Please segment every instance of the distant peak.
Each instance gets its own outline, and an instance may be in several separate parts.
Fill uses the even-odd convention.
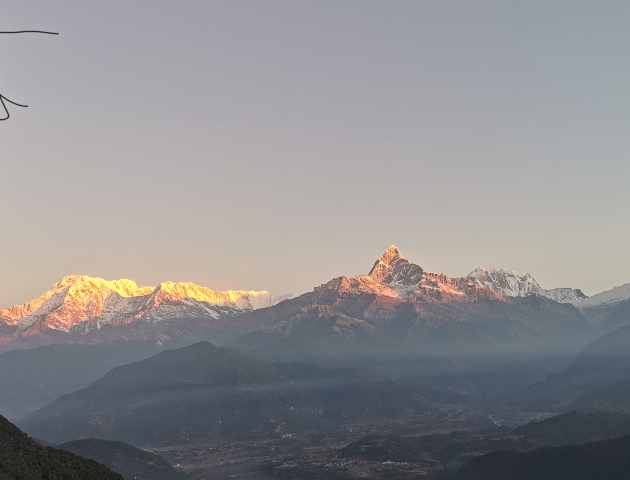
[[[517,270],[506,269],[500,268],[487,268],[480,266],[475,269],[469,273],[467,277],[472,278],[477,278],[485,274],[511,275],[517,277],[532,277],[529,273]]]
[[[54,289],[63,288],[87,281],[94,280],[94,278],[81,275],[69,275],[64,277],[52,287]]]
[[[399,259],[404,259],[401,253],[395,245],[391,245],[385,252],[378,260],[378,262],[383,264],[388,265],[394,260]]]
[[[396,246],[391,245],[379,259],[378,258],[369,274],[369,275],[386,276],[389,268],[391,264],[396,263],[400,260],[404,260],[404,258]]]
[[[540,295],[560,303],[571,303],[576,306],[582,304],[587,297],[578,289],[565,288],[543,289],[533,277],[530,273],[514,270],[510,270],[498,268],[488,268],[478,267],[469,274],[467,278],[478,286],[489,288],[502,295],[514,297],[526,297],[532,295]]]
[[[109,281],[101,278],[81,275],[70,275],[65,277],[54,285],[53,286],[53,291],[63,289],[67,287],[78,287],[82,286],[95,287],[105,287],[120,293],[121,290],[130,292],[141,291],[139,294],[144,294],[148,287],[139,287],[133,280],[123,279]],[[137,294],[133,294],[130,296],[134,296]]]

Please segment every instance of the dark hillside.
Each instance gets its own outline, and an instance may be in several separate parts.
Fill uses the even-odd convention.
[[[472,460],[469,464],[453,477],[458,480],[605,480],[630,480],[630,436],[614,439],[580,445],[568,445],[560,447],[545,447],[528,453],[513,451],[495,451]]]
[[[617,412],[584,412],[575,410],[569,413],[556,416],[540,421],[528,423],[514,429],[514,435],[523,435],[528,438],[536,438],[542,440],[548,446],[558,446],[568,444],[577,444],[619,437],[625,435],[630,435],[630,415]]]
[[[574,408],[598,410],[619,409],[630,413],[630,381],[625,381],[594,392],[583,395],[574,401],[571,406]]]
[[[590,343],[577,355],[573,361],[562,373],[550,375],[543,381],[531,385],[511,396],[511,403],[535,411],[555,410],[560,411],[577,408],[581,409],[586,408],[586,403],[570,404],[580,397],[607,388],[625,381],[630,381],[630,351],[628,347],[630,343],[630,325],[598,338]]]
[[[0,480],[123,480],[122,476],[99,463],[61,449],[39,445],[7,420],[0,415]]]
[[[28,416],[20,422],[24,429],[38,438],[57,443],[75,439],[95,437],[132,443],[157,445],[189,442],[195,439],[219,435],[235,438],[245,438],[254,432],[258,435],[282,435],[284,431],[299,432],[310,429],[321,429],[324,423],[319,413],[320,407],[316,401],[297,388],[280,372],[269,365],[252,359],[232,349],[218,347],[206,342],[199,343],[177,350],[165,351],[145,360],[116,368],[86,388],[63,397]]]
[[[626,300],[615,306],[604,318],[599,327],[600,330],[604,332],[610,332],[622,327],[630,325],[630,300]]]

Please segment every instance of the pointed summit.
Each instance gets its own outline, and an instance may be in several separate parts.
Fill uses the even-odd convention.
[[[385,253],[381,256],[380,260],[384,263],[388,264],[392,261],[396,259],[404,259],[404,258],[401,253],[395,245],[391,245]]]
[[[377,276],[382,281],[390,272],[392,268],[396,268],[396,266],[403,264],[410,264],[403,256],[399,250],[395,245],[391,245],[383,254],[380,258],[377,259],[368,275],[376,278]]]
[[[454,301],[461,302],[471,302],[483,298],[504,301],[503,297],[489,289],[474,285],[473,280],[468,278],[451,278],[443,274],[438,274],[430,272],[404,258],[396,246],[391,245],[376,262],[368,275],[348,279],[344,287],[349,291],[357,291],[385,296],[395,297],[406,300],[438,302],[442,303]],[[340,284],[336,285],[332,288],[338,288]]]
[[[404,260],[404,258],[396,246],[391,245],[384,253],[375,263],[370,273],[371,275],[379,265],[382,265],[389,268],[389,265],[397,260]]]
[[[410,264],[404,258],[396,246],[391,245],[379,259],[378,258],[368,275],[379,281],[384,281],[390,274],[392,269],[396,269],[396,267],[402,264]]]

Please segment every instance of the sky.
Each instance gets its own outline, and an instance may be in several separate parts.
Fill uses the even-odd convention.
[[[479,265],[529,271],[544,288],[574,287],[590,295],[630,281],[630,188],[630,62],[630,3],[626,1],[324,1],[50,1],[3,0],[0,31],[30,29],[56,31],[61,35],[0,35],[0,94],[29,108],[8,105],[11,117],[0,124],[0,308],[23,303],[41,294],[66,275],[79,274],[112,279],[129,278],[149,287],[164,281],[191,281],[213,289],[267,290],[273,293],[304,292],[335,277],[368,273],[375,260],[393,243],[405,257],[431,271],[462,277]]]

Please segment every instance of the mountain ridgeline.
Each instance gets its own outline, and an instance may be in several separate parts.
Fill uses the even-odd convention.
[[[33,435],[53,443],[92,437],[144,445],[160,445],[186,442],[215,435],[245,438],[253,431],[274,432],[286,429],[290,431],[314,429],[321,430],[323,424],[319,419],[316,405],[277,370],[228,348],[219,348],[205,341],[181,349],[165,351],[142,361],[116,368],[85,389],[66,395],[23,419],[19,424]]]
[[[416,415],[437,409],[435,404],[442,402],[457,403],[456,398],[433,394],[408,384],[369,372],[341,368],[329,370],[310,365],[293,363],[274,366],[248,357],[233,349],[201,342],[184,348],[160,353],[142,361],[116,368],[86,388],[64,396],[21,420],[19,424],[32,435],[53,443],[91,437],[123,441],[138,445],[163,445],[183,443],[215,437],[228,437],[236,440],[252,438],[279,438],[285,435],[300,435],[308,442],[326,435],[333,430],[333,425],[363,419]]]

